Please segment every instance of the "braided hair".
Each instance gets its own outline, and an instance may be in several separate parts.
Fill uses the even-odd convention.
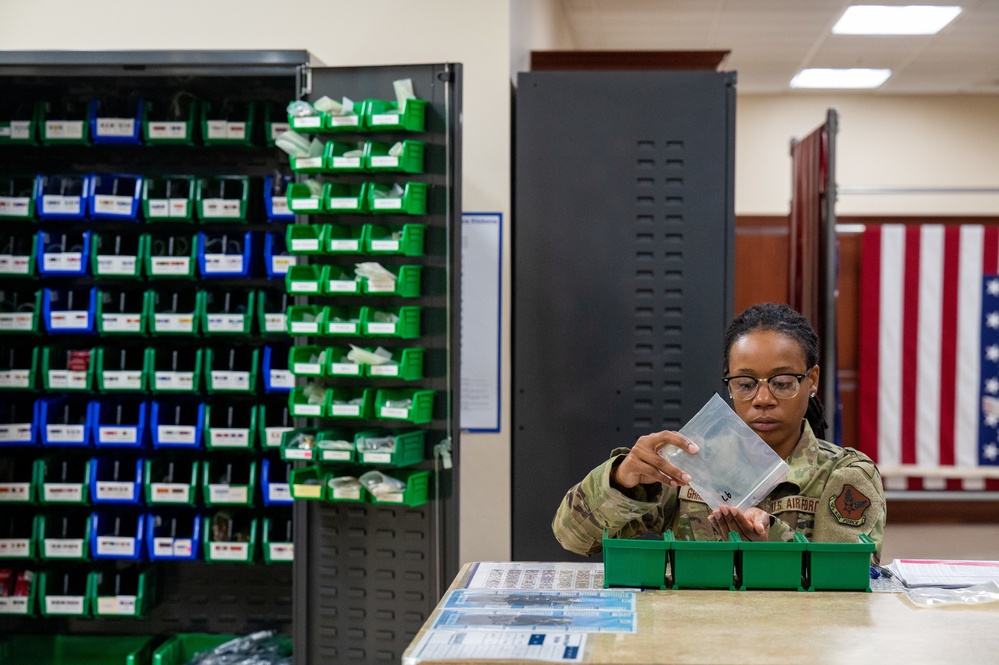
[[[819,341],[816,332],[804,316],[787,305],[766,302],[753,305],[747,308],[734,319],[727,329],[724,340],[724,373],[729,373],[729,352],[736,340],[755,330],[764,330],[778,332],[798,342],[804,352],[807,367],[810,368],[818,364],[820,355]],[[822,404],[816,396],[810,396],[805,416],[817,438],[821,439],[825,437],[826,426]]]

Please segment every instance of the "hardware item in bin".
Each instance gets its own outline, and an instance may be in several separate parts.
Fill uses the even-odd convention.
[[[353,460],[355,448],[354,442],[343,438],[324,438],[322,435],[317,442],[318,457],[319,461],[349,461]]]
[[[225,637],[220,637],[222,644],[197,653],[185,663],[177,662],[169,665],[235,665],[239,663],[258,665],[291,665],[291,645],[289,641],[276,635],[273,631],[260,631],[250,635],[224,641]],[[155,661],[161,665],[167,665],[168,661]]]
[[[351,476],[330,476],[327,481],[327,495],[330,500],[335,501],[359,501],[363,499],[364,486],[358,477]]]
[[[379,471],[368,471],[360,476],[358,480],[364,487],[376,500],[383,501],[391,501],[405,492],[406,488],[405,482]]]
[[[363,170],[364,161],[364,142],[338,142],[328,142],[325,147],[324,156],[324,165],[327,171],[340,172],[358,172]]]
[[[249,524],[239,525],[234,518],[234,514],[228,511],[220,511],[211,518],[210,527],[211,531],[210,536],[210,540],[217,542],[250,542],[251,538],[251,533]]]
[[[313,460],[316,446],[316,434],[315,430],[298,429],[287,432],[282,436],[281,453],[282,459],[289,460]]]
[[[332,109],[331,100],[324,96],[312,103],[300,100],[296,100],[289,103],[286,108],[287,117],[290,127],[295,130],[305,132],[318,132],[323,126],[323,118],[325,113],[322,109]],[[275,141],[279,148],[280,135]]]

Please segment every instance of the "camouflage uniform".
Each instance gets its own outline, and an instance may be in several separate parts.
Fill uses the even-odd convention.
[[[818,440],[806,421],[799,441],[787,460],[789,471],[786,481],[778,485],[759,506],[772,515],[769,537],[770,542],[791,540],[795,530],[815,542],[856,542],[859,534],[867,534],[877,545],[872,561],[880,562],[886,512],[881,476],[874,463],[863,453]],[[567,493],[553,520],[553,530],[557,540],[569,551],[587,555],[600,552],[603,528],[620,537],[638,537],[650,532],[656,534],[672,529],[677,540],[720,540],[707,519],[712,511],[688,485],[672,490],[658,483],[637,486],[623,492],[609,486],[611,470],[627,455],[627,447],[613,450],[611,458],[592,471]]]

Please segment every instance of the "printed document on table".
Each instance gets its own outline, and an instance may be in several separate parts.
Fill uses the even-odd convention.
[[[441,608],[470,611],[515,609],[537,611],[546,610],[595,611],[627,611],[634,612],[636,608],[635,591],[608,590],[604,591],[555,591],[480,589],[457,589],[447,593],[441,603]]]
[[[537,632],[597,632],[636,633],[636,621],[637,613],[628,611],[612,612],[598,612],[555,610],[505,610],[467,611],[446,609],[440,611],[433,621],[432,629],[533,631]]]
[[[477,659],[520,660],[567,663],[582,663],[587,636],[580,633],[568,633],[554,634],[523,632],[497,632],[427,631],[403,658],[403,665],[416,665],[426,660],[447,660],[464,661]]]
[[[602,563],[483,562],[478,564],[466,588],[555,590],[599,590],[603,588],[604,572]]]
[[[888,566],[889,570],[908,587],[924,587],[928,586],[958,588],[995,580],[999,582],[999,561],[958,560],[903,559],[892,561]]]

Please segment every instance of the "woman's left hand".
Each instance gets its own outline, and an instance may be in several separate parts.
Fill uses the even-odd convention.
[[[771,515],[757,507],[750,508],[743,512],[733,507],[722,506],[712,512],[708,518],[709,522],[723,538],[727,538],[729,531],[737,532],[743,540],[752,541],[768,541]]]

